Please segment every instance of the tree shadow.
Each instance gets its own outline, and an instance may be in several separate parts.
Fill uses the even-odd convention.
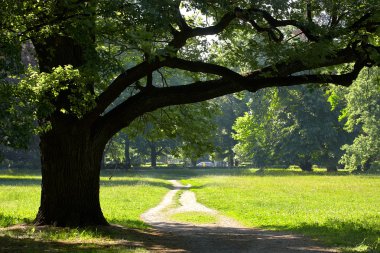
[[[103,187],[122,186],[130,186],[147,185],[156,187],[160,187],[170,189],[172,189],[172,185],[168,182],[161,182],[153,181],[142,178],[127,180],[125,180],[113,179],[112,178],[108,180],[101,180],[100,182],[100,186]]]
[[[66,230],[66,228],[61,228],[46,226],[42,227],[24,226],[17,228],[11,228],[7,234],[0,230],[0,252],[40,253],[41,252],[69,252],[80,253],[95,252],[100,253],[105,252],[110,253],[115,252],[134,252],[139,249],[145,249],[162,252],[180,252],[177,245],[173,244],[166,234],[147,229],[146,230],[130,229],[117,225],[112,225],[103,227],[90,227],[82,229],[77,229],[79,234],[84,233],[91,233],[95,236],[89,240],[88,238],[84,239],[80,238],[68,241],[51,238],[41,238],[41,234],[54,235]],[[36,236],[27,233],[33,228],[33,232],[40,235]]]
[[[375,220],[379,218],[378,216],[376,217],[366,217],[361,221],[356,222],[352,221],[345,221],[334,219],[329,219],[322,224],[314,223],[316,224],[302,223],[295,227],[290,228],[285,226],[279,226],[273,225],[266,227],[262,227],[265,229],[273,229],[283,231],[291,231],[300,234],[304,234],[323,241],[330,245],[353,248],[360,246],[366,246],[370,252],[380,252],[380,246],[379,242],[380,234],[380,227],[378,226],[366,223],[366,220]]]
[[[98,244],[90,243],[70,243],[54,241],[45,241],[37,240],[29,238],[21,238],[6,236],[0,236],[0,252],[12,252],[29,253],[52,252],[62,252],[85,253],[92,253],[94,252],[99,253],[108,252],[106,253],[130,252],[134,252],[133,249],[143,248],[144,244],[140,245],[135,243],[127,242],[119,243],[111,245]]]
[[[35,178],[0,178],[0,185],[7,186],[28,186],[37,185],[41,185],[41,179]]]
[[[118,225],[99,227],[89,227],[77,230],[77,234],[88,233],[92,235],[89,243],[87,238],[70,241],[66,240],[49,239],[49,235],[56,235],[68,229],[47,226],[43,227],[26,226],[19,228],[11,229],[12,233],[4,234],[4,229],[0,231],[0,252],[85,252],[130,252],[140,248],[155,252],[261,252],[277,252],[282,249],[286,252],[332,252],[320,244],[320,239],[329,245],[354,248],[359,245],[367,245],[369,252],[378,252],[377,239],[380,233],[380,228],[369,228],[354,222],[339,221],[331,219],[324,224],[301,224],[296,228],[291,228],[280,226],[271,226],[267,228],[281,231],[272,231],[261,229],[257,229],[226,227],[207,227],[178,223],[164,223],[156,224],[158,228],[163,227],[163,232],[153,229],[132,229]],[[27,233],[32,229],[37,236],[46,233],[45,237],[39,237]],[[318,241],[306,239],[301,233],[318,239]],[[127,222],[138,224],[139,220],[131,220]],[[239,251],[230,251],[234,249]],[[342,252],[351,252],[347,250]]]
[[[350,175],[350,172],[345,170],[343,171],[332,172],[328,172],[324,170],[317,170],[309,172],[305,171],[292,169],[274,168],[253,169],[251,168],[229,168],[190,168],[170,169],[166,168],[156,169],[135,169],[127,171],[103,171],[104,175],[111,173],[122,176],[152,177],[166,180],[171,179],[179,180],[182,179],[193,178],[207,176],[274,176],[278,177],[295,176],[345,176]]]

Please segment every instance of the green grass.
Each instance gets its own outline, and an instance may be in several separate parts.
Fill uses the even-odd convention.
[[[37,228],[29,226],[13,229],[4,229],[0,231],[0,252],[38,252],[54,250],[60,252],[147,252],[143,249],[135,246],[131,247],[124,245],[124,240],[139,240],[145,236],[137,233],[134,237],[132,232],[113,228],[106,231],[95,228],[78,229],[58,228]],[[149,227],[139,218],[142,213],[159,203],[162,198],[172,185],[164,179],[155,178],[147,173],[128,173],[121,171],[105,171],[101,175],[100,199],[103,212],[108,221],[112,224],[117,224],[134,229],[145,229]],[[31,223],[38,211],[41,186],[41,177],[38,171],[13,170],[0,170],[0,227],[6,227],[21,223]]]
[[[103,212],[105,216],[110,223],[118,224],[132,228],[145,228],[148,226],[139,219],[140,215],[147,210],[157,205],[165,194],[170,189],[171,184],[165,180],[139,176],[134,175],[129,177],[125,175],[121,175],[113,176],[111,180],[108,180],[108,176],[104,177],[101,177],[100,198]]]
[[[121,171],[114,172],[104,172],[101,177],[100,198],[102,209],[105,216],[110,223],[115,223],[132,228],[146,228],[147,226],[138,218],[142,213],[152,207],[158,204],[161,199],[171,186],[166,180],[152,177],[148,174],[141,175],[127,174]],[[3,227],[24,222],[30,223],[35,217],[39,206],[39,202],[41,187],[41,176],[35,171],[7,171],[0,171],[0,227]]]
[[[347,175],[341,174],[329,175],[321,171],[313,173],[306,173],[295,170],[268,170],[264,171],[248,170],[241,174],[216,176],[200,176],[187,180],[183,180],[183,183],[193,185],[193,190],[196,194],[199,202],[209,207],[214,208],[248,226],[279,230],[286,230],[308,235],[321,240],[330,245],[342,247],[346,252],[380,252],[380,176],[374,176]]]
[[[24,222],[31,222],[37,213],[41,188],[41,177],[33,171],[29,173],[22,171],[16,173],[12,171],[0,171],[0,227],[10,226],[11,225]]]
[[[143,212],[156,205],[170,188],[170,184],[166,179],[187,179],[182,182],[193,185],[192,190],[196,192],[198,201],[225,214],[238,220],[247,226],[290,231],[311,236],[333,246],[341,247],[347,252],[380,252],[380,176],[358,175],[349,175],[347,171],[331,174],[321,170],[311,173],[307,173],[296,170],[285,170],[275,169],[260,171],[252,169],[179,169],[175,170],[161,169],[143,169],[130,172],[116,171],[102,171],[100,194],[102,209],[109,222],[144,231],[148,227],[138,218]],[[84,229],[38,228],[28,226],[16,229],[0,229],[0,252],[41,252],[45,251],[64,252],[146,252],[142,247],[128,245],[127,241],[156,240],[148,234],[112,227],[108,229],[88,228]],[[0,170],[0,227],[4,227],[25,222],[29,223],[34,219],[39,203],[41,177],[38,171],[18,171]],[[197,214],[186,213],[173,218],[194,223],[212,222],[210,217],[201,217]]]
[[[171,215],[170,219],[174,220],[175,221],[188,223],[195,224],[208,224],[215,223],[217,222],[217,218],[213,215],[208,214],[203,212],[199,212],[193,211],[192,212],[188,212],[178,213]]]

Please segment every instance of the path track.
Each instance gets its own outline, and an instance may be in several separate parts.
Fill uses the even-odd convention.
[[[339,252],[338,250],[324,247],[317,242],[301,236],[283,232],[277,232],[244,227],[236,221],[220,214],[215,210],[209,208],[197,202],[195,194],[189,190],[189,186],[184,186],[175,180],[170,180],[173,186],[173,190],[169,191],[159,205],[149,210],[141,216],[143,220],[157,230],[162,232],[167,236],[166,240],[169,240],[175,247],[170,250],[159,250],[157,251],[164,252],[223,253],[221,252],[242,253],[246,252],[255,253],[291,253],[308,252],[312,253],[333,252]],[[175,222],[170,219],[171,215],[181,212],[193,212],[195,211],[214,215],[217,219],[217,223],[197,225],[186,223]],[[176,205],[174,198],[179,190],[184,190],[179,199],[180,206]]]

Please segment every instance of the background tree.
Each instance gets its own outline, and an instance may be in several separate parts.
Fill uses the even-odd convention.
[[[233,131],[232,127],[237,117],[241,116],[246,109],[246,106],[242,98],[241,99],[242,95],[239,97],[232,95],[228,95],[220,98],[215,99],[216,103],[219,105],[221,112],[220,116],[215,117],[215,122],[217,126],[217,131],[214,133],[215,137],[215,141],[216,151],[214,152],[214,156],[216,161],[223,161],[227,162],[229,167],[234,167],[237,161],[236,160],[235,153],[233,149],[236,143],[236,142],[232,137]]]
[[[315,87],[299,86],[288,88],[276,88],[260,93],[267,98],[267,104],[258,105],[250,103],[253,109],[242,118],[238,120],[235,128],[238,133],[234,136],[242,143],[237,146],[237,150],[246,154],[251,154],[259,166],[271,164],[284,164],[286,165],[295,164],[300,166],[302,170],[310,171],[313,164],[319,164],[327,167],[329,171],[334,171],[342,154],[339,148],[348,141],[349,136],[343,130],[343,125],[338,122],[338,116],[336,112],[332,112],[322,89]],[[257,101],[264,101],[262,98]]]
[[[275,108],[270,106],[272,102],[272,97],[275,90],[271,89],[263,89],[249,96],[249,100],[247,103],[249,110],[242,116],[237,118],[233,126],[236,133],[232,136],[237,142],[234,149],[238,156],[243,160],[249,160],[256,166],[260,168],[278,163],[275,159],[273,153],[274,147],[279,138],[280,129],[274,127],[280,127],[280,124],[276,125],[271,122]]]
[[[343,146],[342,148],[345,152],[340,162],[345,165],[346,168],[358,170],[367,170],[371,168],[371,165],[379,166],[380,140],[379,138],[380,134],[379,130],[380,120],[380,89],[379,68],[363,70],[353,85],[346,89],[342,89],[338,87],[333,87],[330,100],[335,108],[341,104],[344,106],[340,118],[345,121],[345,129],[349,132],[356,133],[355,139],[350,143]]]
[[[1,1],[0,35],[15,41],[11,46],[19,47],[22,41],[30,39],[33,43],[38,61],[38,70],[29,70],[22,83],[24,90],[30,91],[31,102],[35,103],[36,115],[41,129],[40,138],[42,169],[42,187],[41,204],[35,221],[37,225],[50,224],[66,226],[107,225],[99,204],[99,174],[103,151],[110,138],[140,116],[166,106],[199,102],[227,94],[247,90],[253,92],[266,87],[295,85],[309,83],[331,83],[348,86],[355,79],[362,68],[379,64],[379,46],[377,42],[379,18],[377,1],[345,1],[341,2],[321,1],[317,5],[305,0],[293,1],[260,1],[253,4],[244,0],[231,2],[227,0],[207,1],[136,1],[112,0],[84,1],[80,0],[58,1],[5,1]],[[197,81],[188,83],[156,83],[152,81],[152,73],[168,68],[196,73]],[[215,41],[218,49],[224,49],[225,61],[220,61],[212,55],[206,35],[218,35],[221,39]],[[344,72],[336,73],[333,67],[351,63]],[[116,105],[112,103],[123,93],[130,96]],[[325,72],[310,73],[314,68]]]
[[[217,106],[214,102],[203,102],[196,105],[175,106],[144,115],[144,117],[137,120],[126,129],[119,133],[117,138],[112,138],[106,149],[106,156],[113,157],[113,154],[118,154],[127,153],[124,148],[120,148],[126,144],[125,137],[128,136],[129,148],[138,153],[139,161],[144,161],[144,157],[150,157],[149,161],[152,167],[157,167],[157,158],[170,155],[185,160],[195,161],[203,155],[212,153],[215,148],[213,141],[216,126],[212,119],[215,115],[219,114],[219,110]],[[122,161],[128,161],[127,156],[122,159],[113,159],[114,164]],[[118,148],[118,151],[113,151],[113,148]],[[114,142],[118,143],[112,144]]]

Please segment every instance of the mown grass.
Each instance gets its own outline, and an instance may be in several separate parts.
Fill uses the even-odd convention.
[[[253,170],[248,170],[239,175],[205,176],[199,176],[182,182],[186,184],[190,183],[196,193],[199,202],[209,207],[214,208],[248,226],[279,230],[287,230],[307,235],[321,240],[329,245],[341,247],[347,252],[380,252],[380,176],[347,175],[340,173],[333,175],[320,171],[313,173],[306,173],[295,170],[267,170],[263,171]]]
[[[112,172],[107,171],[102,173],[101,179],[100,198],[102,209],[105,216],[110,223],[115,223],[132,228],[145,228],[147,227],[139,218],[140,214],[158,203],[172,185],[164,179],[154,178],[148,175],[135,175],[120,171]],[[30,223],[34,219],[38,209],[41,187],[41,176],[35,171],[16,171],[9,170],[5,171],[0,171],[0,227],[8,226],[24,222]]]
[[[202,212],[191,211],[191,212],[176,213],[172,215],[171,215],[170,219],[174,220],[175,221],[188,223],[195,224],[207,224],[216,223],[217,221],[217,217],[216,219],[215,215],[212,215]]]
[[[109,222],[140,230],[148,227],[138,218],[141,214],[158,203],[171,186],[167,179],[187,179],[182,182],[193,184],[192,190],[196,192],[198,201],[225,214],[238,220],[247,226],[260,227],[277,230],[286,230],[308,235],[321,240],[329,245],[342,247],[346,252],[379,252],[380,236],[380,176],[350,175],[346,171],[331,175],[322,170],[311,173],[305,173],[297,170],[197,169],[183,169],[173,170],[161,169],[153,170],[145,169],[130,172],[116,171],[102,171],[100,197],[103,211]],[[140,234],[122,229],[114,228],[104,230],[96,228],[76,229],[44,228],[36,228],[30,226],[18,229],[0,228],[0,252],[41,252],[45,251],[64,252],[146,252],[142,247],[129,245],[126,241],[143,240],[148,234]],[[39,203],[41,177],[38,171],[14,171],[0,170],[0,227],[5,227],[25,222],[29,223],[34,219]],[[177,219],[196,219],[191,213]]]
[[[22,227],[0,230],[0,252],[37,252],[53,250],[60,252],[147,252],[141,248],[122,245],[114,241],[134,240],[130,232],[114,229],[103,231],[96,228],[77,229],[47,228]],[[164,179],[154,178],[147,173],[143,174],[133,174],[120,171],[104,171],[101,176],[100,199],[103,212],[109,222],[134,229],[145,229],[149,226],[139,219],[142,213],[159,203],[162,198],[172,185]],[[0,170],[0,227],[6,227],[17,224],[24,223],[31,224],[38,210],[41,186],[41,177],[38,171],[8,170]]]

